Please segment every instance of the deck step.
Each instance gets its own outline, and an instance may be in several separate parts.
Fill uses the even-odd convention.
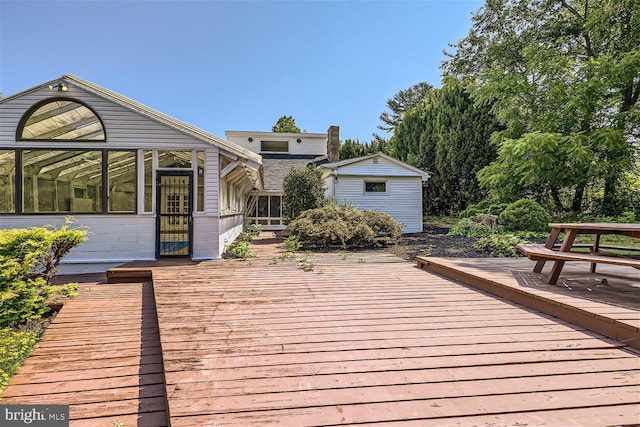
[[[107,271],[107,278],[109,283],[117,283],[138,282],[152,280],[152,270],[148,268],[132,268],[120,267],[118,268],[112,268]]]

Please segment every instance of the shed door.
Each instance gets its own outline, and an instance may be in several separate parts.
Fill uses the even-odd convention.
[[[157,196],[158,203],[157,208],[156,257],[192,257],[192,238],[193,234],[192,225],[193,200],[192,202],[193,173],[188,171],[172,172],[157,172]]]

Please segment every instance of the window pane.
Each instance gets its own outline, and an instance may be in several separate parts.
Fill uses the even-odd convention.
[[[204,188],[205,174],[205,155],[204,151],[198,151],[197,154],[197,211],[201,212],[205,210],[204,201]]]
[[[288,152],[288,141],[261,141],[261,151],[264,152],[284,152],[284,153]]]
[[[281,197],[279,196],[270,196],[270,214],[269,216],[273,218],[279,218],[281,215]]]
[[[25,121],[21,134],[21,138],[27,140],[86,140],[105,141],[104,129],[98,117],[87,107],[79,103],[67,100],[58,100],[44,104],[35,110]]]
[[[260,217],[268,217],[268,196],[259,196],[257,206],[257,216]]]
[[[101,212],[102,208],[102,151],[31,150],[24,150],[22,158],[23,180],[23,211],[27,213],[52,212],[72,212],[76,213],[91,212]]]
[[[153,210],[152,200],[153,188],[153,150],[145,150],[144,153],[144,212],[152,212]]]
[[[108,151],[108,158],[109,194],[109,212],[135,212],[136,190],[136,153],[132,151]]]
[[[386,182],[365,182],[365,192],[382,192],[382,193],[386,192]]]
[[[158,154],[159,168],[192,168],[192,151],[159,151]]]
[[[15,212],[15,150],[0,150],[0,213],[4,213]]]

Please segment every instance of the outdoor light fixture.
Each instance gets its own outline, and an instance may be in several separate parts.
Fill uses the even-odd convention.
[[[297,140],[298,143],[301,143],[302,141],[299,137]]]
[[[251,138],[250,136],[248,139],[249,142],[252,142],[253,140],[252,136]]]
[[[51,91],[56,90],[64,92],[68,91],[68,86],[67,84],[63,82],[59,82],[58,84],[54,85],[50,85],[48,86]]]

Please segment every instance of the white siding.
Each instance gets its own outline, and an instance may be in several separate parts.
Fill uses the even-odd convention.
[[[219,258],[221,254],[221,249],[218,244],[219,226],[220,222],[218,217],[209,215],[195,214],[193,220],[193,253],[192,257],[194,260],[213,259]]]
[[[63,263],[80,263],[103,262],[122,263],[135,260],[150,260],[155,259],[155,216],[147,215],[74,215],[79,225],[86,227],[89,232],[88,240],[75,248],[63,259]],[[0,228],[16,228],[39,227],[46,225],[59,227],[65,224],[65,215],[38,215],[28,216],[0,216]]]
[[[217,216],[219,210],[219,151],[216,146],[205,149],[205,213]]]
[[[244,226],[244,214],[237,214],[235,215],[229,215],[220,218],[220,223],[221,225],[218,244],[220,255],[224,252],[225,246],[232,243],[243,230]]]
[[[261,141],[288,141],[289,151],[287,154],[296,155],[310,155],[321,156],[327,154],[327,135],[319,133],[284,134],[265,132],[226,131],[225,133],[227,140],[249,150],[259,154],[261,149]],[[247,139],[253,138],[251,142]],[[300,144],[296,141],[300,139]]]
[[[46,87],[27,93],[23,96],[0,103],[0,146],[57,146],[85,148],[89,146],[99,148],[119,148],[170,149],[176,150],[202,148],[209,145],[204,143],[153,120],[139,113],[82,89],[69,82],[69,88],[67,92],[52,92]],[[16,131],[19,122],[24,113],[35,104],[48,98],[52,99],[60,96],[80,101],[91,107],[101,119],[105,127],[107,142],[81,143],[63,142],[59,144],[48,142],[15,141]]]
[[[339,176],[335,187],[336,200],[340,203],[350,202],[360,210],[379,210],[388,214],[403,225],[403,233],[423,232],[422,217],[422,182],[420,177],[383,177],[378,168],[373,172],[370,167],[368,176]],[[387,182],[386,193],[364,193],[364,182],[368,179]]]

